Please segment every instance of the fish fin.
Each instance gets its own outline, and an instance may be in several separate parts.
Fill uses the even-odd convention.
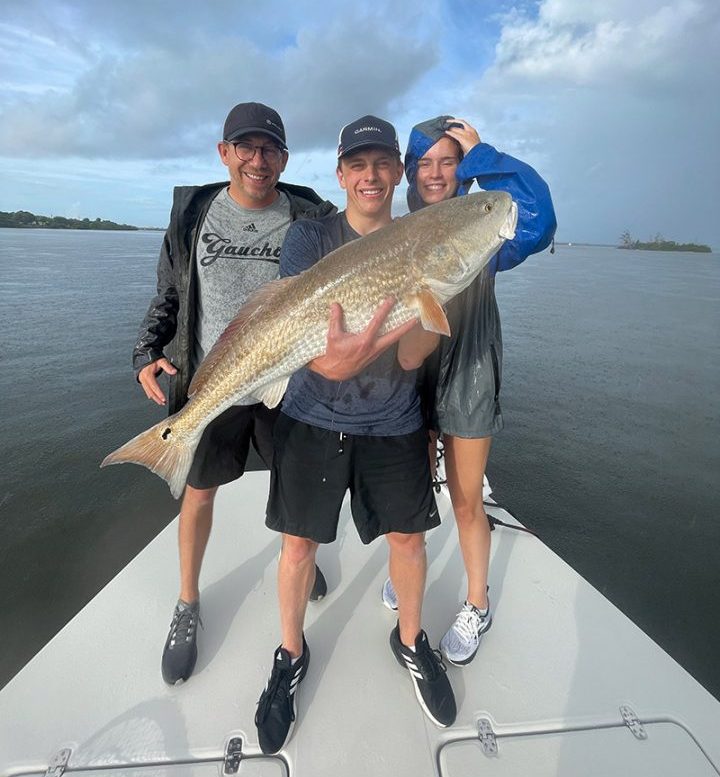
[[[109,465],[130,462],[144,466],[168,482],[172,494],[176,499],[181,496],[202,431],[192,437],[181,437],[172,434],[174,422],[179,414],[171,416],[135,437],[119,448],[105,457],[100,466],[101,468]]]
[[[435,296],[430,288],[426,286],[422,288],[413,295],[414,299],[409,306],[417,308],[420,314],[420,319],[422,326],[425,330],[448,336],[450,336],[450,327],[444,309]]]
[[[256,404],[261,401],[259,398],[251,394],[249,394],[234,401],[234,406],[248,406]]]
[[[253,391],[253,395],[260,401],[264,403],[269,408],[274,408],[279,404],[283,397],[289,382],[289,375],[282,378]]]
[[[233,348],[238,348],[237,335],[253,318],[258,312],[275,303],[278,295],[295,280],[295,276],[274,280],[266,283],[250,295],[235,317],[231,321],[205,357],[202,363],[193,377],[188,390],[189,398],[204,387],[218,362],[222,360]]]

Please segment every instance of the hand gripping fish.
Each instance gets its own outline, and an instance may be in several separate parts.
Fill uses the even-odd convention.
[[[335,301],[342,306],[346,331],[356,333],[366,328],[378,306],[390,295],[397,300],[387,319],[383,331],[388,331],[415,317],[426,330],[450,335],[448,323],[442,306],[469,285],[505,241],[514,236],[518,208],[507,192],[480,192],[438,203],[396,220],[392,224],[333,251],[300,275],[276,280],[264,285],[247,301],[207,355],[190,384],[187,404],[178,412],[129,441],[104,459],[101,466],[126,462],[141,464],[167,481],[174,498],[181,496],[199,439],[208,423],[232,405],[261,401],[271,408],[280,402],[293,372],[325,352],[330,306]]]

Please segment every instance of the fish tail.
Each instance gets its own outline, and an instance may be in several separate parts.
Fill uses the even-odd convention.
[[[171,416],[135,437],[119,448],[105,457],[100,466],[103,467],[115,464],[130,462],[144,466],[165,480],[168,484],[173,497],[180,498],[185,485],[200,435],[173,434],[179,413]]]

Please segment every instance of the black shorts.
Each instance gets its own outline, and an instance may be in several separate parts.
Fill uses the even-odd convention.
[[[272,466],[266,525],[273,530],[323,543],[335,541],[341,505],[346,491],[350,490],[352,516],[360,538],[365,545],[387,532],[420,533],[439,525],[440,521],[431,481],[428,452],[428,434],[425,428],[403,436],[370,436],[341,434],[302,423],[281,413],[275,427],[275,458]]]
[[[274,424],[279,414],[279,408],[268,409],[263,403],[230,407],[206,426],[197,448],[186,483],[196,489],[207,489],[219,486],[237,479],[244,473],[251,440],[255,449],[268,469],[272,466],[273,452],[272,436]]]

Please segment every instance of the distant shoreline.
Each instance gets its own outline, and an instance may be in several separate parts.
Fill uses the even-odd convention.
[[[568,241],[564,242],[559,241],[555,241],[555,246],[566,247],[596,247],[611,248],[633,250],[656,251],[692,252],[705,253],[713,253],[712,247],[701,244],[669,244],[669,242],[661,243],[646,243],[635,245],[621,245],[605,243],[593,243]]]
[[[0,224],[0,228],[21,229],[59,230],[62,231],[150,231],[165,232],[167,228],[161,227],[141,227],[129,225],[127,226],[118,225],[117,227],[77,227],[73,226],[69,227],[47,226],[41,225],[14,225]]]
[[[621,244],[617,248],[639,250],[664,251],[685,252],[712,253],[712,248],[706,244],[688,243],[679,243],[673,240],[666,239],[660,234],[656,234],[653,239],[646,241],[634,240],[627,229],[620,237]]]
[[[139,231],[138,226],[117,223],[112,221],[99,218],[92,220],[88,218],[79,219],[60,216],[51,216],[39,215],[26,211],[6,212],[0,211],[0,227],[25,229],[29,228],[42,229],[66,229],[104,231]]]
[[[87,231],[137,231],[150,229],[154,228],[142,228],[130,225],[120,225],[112,227],[108,226],[104,227],[98,227],[92,226],[88,227],[78,226],[59,226],[35,224],[27,225],[20,225],[0,224],[1,228],[22,229],[64,230]]]
[[[697,244],[675,244],[671,245],[663,244],[648,243],[628,246],[625,245],[617,246],[617,248],[625,250],[663,251],[687,252],[708,253],[712,253],[712,249],[710,246]]]
[[[37,215],[25,211],[9,212],[0,212],[0,228],[41,229],[75,230],[92,231],[150,231],[165,232],[166,227],[140,226],[121,224],[106,220],[96,219],[73,219],[62,217],[52,217]],[[712,253],[712,248],[706,245],[698,244],[679,244],[669,241],[620,245],[609,243],[598,243],[571,241],[555,241],[555,245],[559,247],[601,247],[638,250]]]

